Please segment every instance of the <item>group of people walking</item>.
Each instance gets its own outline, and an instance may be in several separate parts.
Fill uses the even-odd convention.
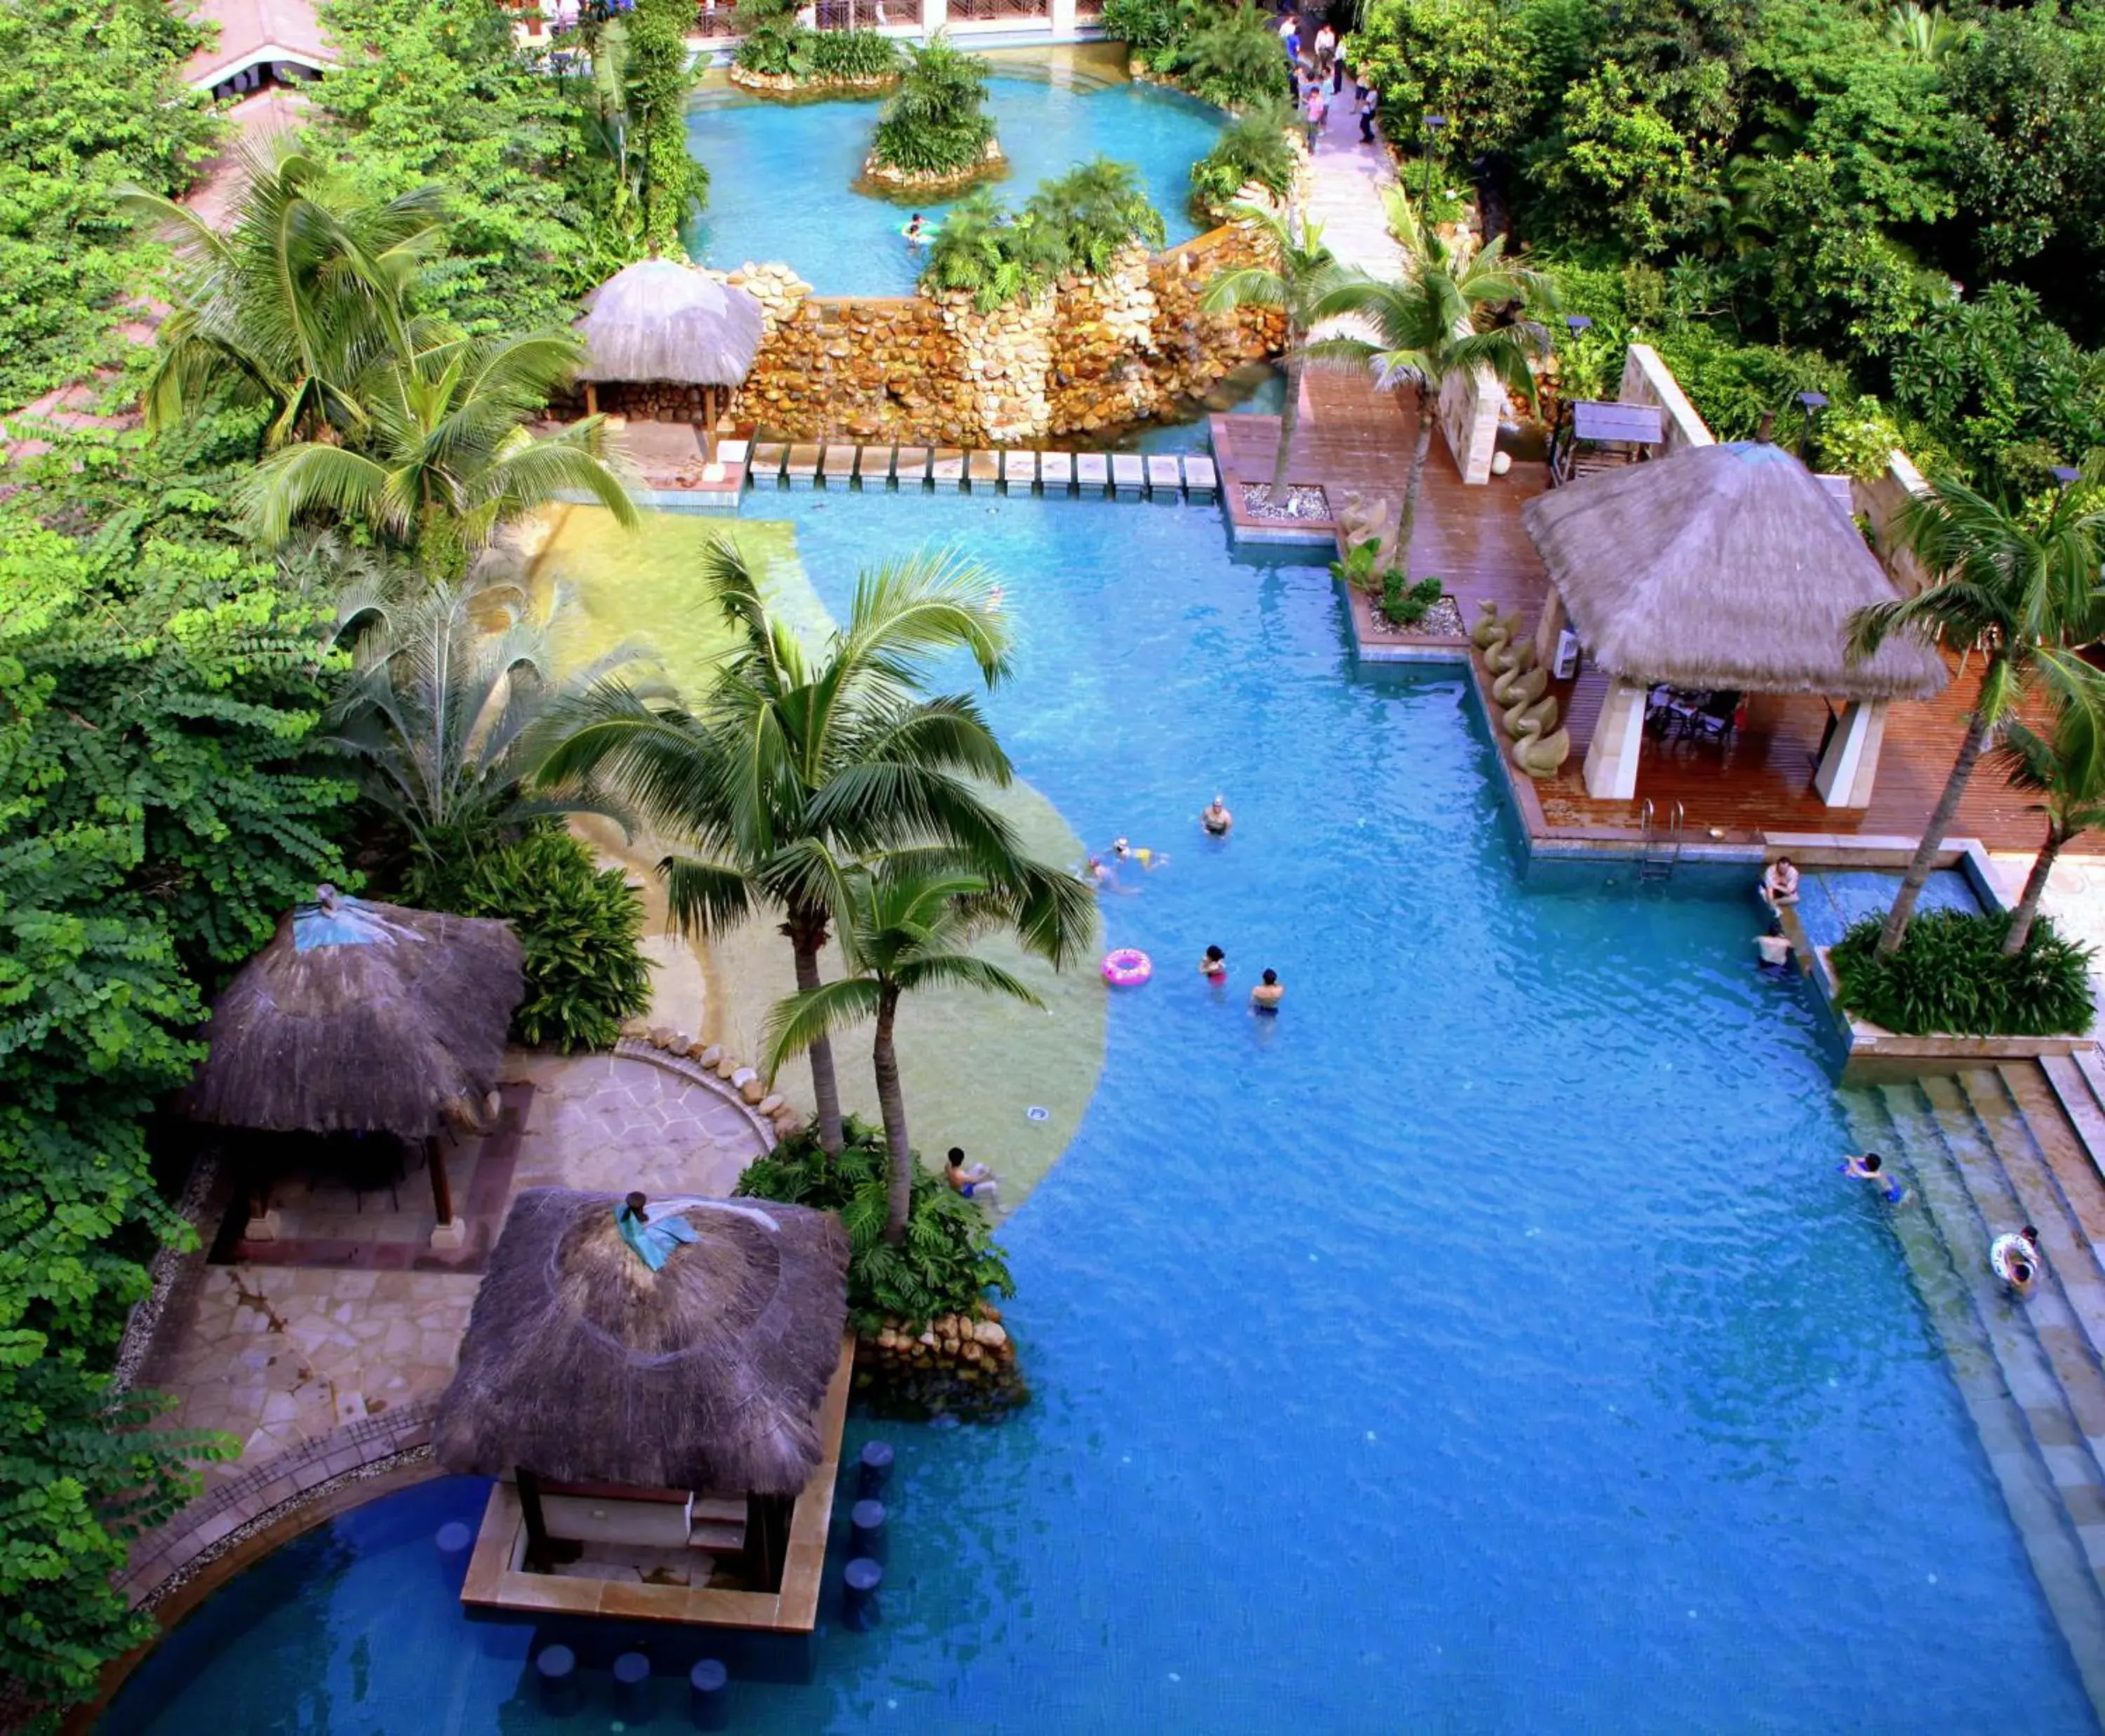
[[[1304,55],[1299,12],[1290,10],[1281,17],[1279,33],[1288,58],[1289,84],[1295,105],[1307,126],[1312,150],[1326,128],[1334,101],[1341,99],[1347,69],[1337,32],[1326,19],[1320,26]],[[1363,142],[1373,143],[1379,102],[1374,87],[1354,76],[1354,101]]]

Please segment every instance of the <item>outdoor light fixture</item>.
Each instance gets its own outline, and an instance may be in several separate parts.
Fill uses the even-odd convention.
[[[1565,322],[1570,332],[1575,336],[1592,328],[1594,322],[1589,316],[1575,314],[1566,316]]]
[[[1440,114],[1428,112],[1423,117],[1423,123],[1428,135],[1428,142],[1425,154],[1425,181],[1422,204],[1429,214],[1430,197],[1435,147],[1440,131],[1446,123],[1446,117]]]
[[[1816,391],[1805,391],[1796,394],[1796,399],[1803,407],[1808,418],[1817,410],[1827,407],[1830,400],[1827,395]]]
[[[2064,488],[2070,486],[2080,478],[2080,472],[2076,468],[2065,465],[2052,467],[2049,472],[2059,485]]]

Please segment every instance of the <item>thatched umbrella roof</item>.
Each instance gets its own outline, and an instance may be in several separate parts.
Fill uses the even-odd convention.
[[[498,1475],[520,1466],[555,1481],[791,1495],[801,1490],[823,1452],[814,1418],[838,1363],[846,1315],[847,1234],[834,1215],[766,1201],[670,1198],[650,1203],[652,1219],[678,1215],[696,1233],[654,1273],[619,1233],[620,1196],[543,1187],[521,1192],[490,1255],[450,1385],[440,1403],[433,1438],[439,1462],[452,1470]]]
[[[752,367],[764,333],[760,305],[751,294],[682,262],[650,257],[625,267],[593,293],[579,329],[587,344],[588,357],[578,376],[589,381],[667,382],[682,385],[735,386],[744,381]]]
[[[281,920],[272,940],[247,963],[215,1004],[208,1030],[211,1053],[184,1094],[184,1106],[194,1117],[224,1125],[284,1131],[385,1131],[410,1139],[480,1124],[482,1103],[496,1084],[512,1015],[523,993],[521,945],[507,922],[441,915],[348,897],[324,884],[314,903],[300,905]]]
[[[1857,608],[1894,598],[1897,591],[1855,526],[1798,459],[1777,445],[1759,441],[1682,450],[1662,459],[1589,477],[1526,502],[1522,516],[1584,645],[1604,671],[1633,681],[1757,692],[1814,693],[1844,699],[1930,698],[1946,686],[1949,672],[1935,651],[1908,638],[1890,638],[1874,656],[1853,664],[1845,656],[1848,620]]]

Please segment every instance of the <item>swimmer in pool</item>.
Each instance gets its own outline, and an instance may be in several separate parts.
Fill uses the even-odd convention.
[[[1200,964],[1200,970],[1209,981],[1217,984],[1225,982],[1227,977],[1227,962],[1222,949],[1218,945],[1209,945]]]
[[[2028,1224],[2020,1231],[1998,1236],[1989,1247],[1991,1269],[2004,1282],[2009,1293],[2021,1300],[2028,1298],[2036,1284],[2041,1265],[2037,1243],[2037,1231]]]
[[[1848,1157],[1840,1166],[1842,1172],[1849,1176],[1874,1183],[1888,1204],[1897,1206],[1904,1203],[1910,1196],[1905,1187],[1885,1166],[1882,1156],[1874,1151],[1858,1156]]]
[[[1260,1011],[1276,1013],[1285,992],[1284,985],[1280,982],[1276,970],[1267,967],[1263,972],[1261,982],[1252,990],[1251,999],[1254,1008]]]
[[[1233,825],[1233,814],[1227,808],[1222,795],[1217,794],[1210,805],[1203,811],[1201,816],[1202,827],[1210,836],[1222,837],[1227,834]]]
[[[910,246],[918,247],[926,244],[927,238],[926,226],[922,214],[915,212],[902,232],[904,237]]]
[[[1145,871],[1152,871],[1155,869],[1167,866],[1169,859],[1166,855],[1160,854],[1147,847],[1133,847],[1125,837],[1121,836],[1113,840],[1112,853],[1120,861],[1137,861]]]

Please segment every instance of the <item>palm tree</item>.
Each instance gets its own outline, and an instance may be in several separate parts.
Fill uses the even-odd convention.
[[[2095,639],[2105,621],[2099,585],[2099,535],[2105,524],[2089,486],[2064,489],[2044,508],[2010,508],[1954,479],[1941,479],[1905,504],[1897,526],[1901,539],[1937,579],[1914,595],[1857,611],[1850,623],[1849,655],[1867,658],[1890,636],[1904,633],[1933,645],[1978,647],[1985,655],[1979,688],[1950,773],[1881,931],[1876,952],[1887,956],[1900,947],[1921,891],[1984,748],[1993,732],[2013,715],[2031,680],[2044,673],[2064,693],[2079,691],[2086,675],[2071,647]]]
[[[477,594],[461,586],[440,586],[403,608],[377,604],[360,617],[369,624],[358,642],[356,672],[325,720],[331,730],[318,745],[359,764],[366,798],[395,821],[412,848],[406,888],[413,899],[424,897],[491,845],[516,835],[537,820],[584,810],[609,811],[584,790],[572,788],[560,799],[543,799],[529,789],[539,754],[539,725],[559,704],[576,699],[639,653],[624,646],[563,682],[552,680],[545,639],[535,626],[517,621],[494,633],[476,619]]]
[[[914,1161],[895,1046],[896,1018],[902,996],[920,988],[961,985],[1041,1007],[1037,994],[1014,975],[966,950],[977,933],[990,926],[1018,926],[1029,937],[1029,921],[986,880],[941,851],[908,852],[852,871],[843,882],[839,930],[849,975],[785,999],[771,1013],[766,1037],[771,1071],[839,1029],[874,1019],[872,1063],[891,1161],[885,1240],[896,1244],[903,1238],[909,1210]]]
[[[2013,786],[2037,793],[2043,799],[2033,806],[2046,817],[2047,832],[2013,915],[2002,950],[2009,955],[2023,952],[2056,859],[2067,845],[2084,832],[2105,825],[2105,695],[2094,673],[2087,672],[2080,690],[2063,697],[2052,736],[2042,736],[2014,718],[2005,724],[1995,758]]]
[[[435,582],[459,578],[502,523],[570,490],[585,492],[627,526],[637,523],[636,507],[606,459],[603,418],[590,417],[537,440],[524,425],[572,377],[583,354],[579,341],[569,332],[549,331],[494,341],[448,337],[410,354],[390,353],[361,374],[354,390],[364,418],[348,445],[315,439],[295,443],[271,454],[242,484],[236,498],[264,541],[281,543],[302,517],[315,512],[355,517],[414,553],[419,567]]]
[[[1448,379],[1482,369],[1532,404],[1536,393],[1530,360],[1548,352],[1548,333],[1532,317],[1514,324],[1493,323],[1501,311],[1517,303],[1528,314],[1556,306],[1555,287],[1544,274],[1507,262],[1501,236],[1479,248],[1446,242],[1420,215],[1399,189],[1388,190],[1390,224],[1403,248],[1403,275],[1387,283],[1356,272],[1325,293],[1316,312],[1321,320],[1358,315],[1373,328],[1373,339],[1342,334],[1307,345],[1308,359],[1319,365],[1360,367],[1371,364],[1383,389],[1406,382],[1415,387],[1417,424],[1397,543],[1406,566],[1438,400]]]
[[[363,420],[354,381],[377,356],[425,340],[436,323],[405,312],[405,292],[422,263],[443,248],[439,189],[427,186],[380,205],[360,201],[334,186],[326,166],[284,140],[269,150],[243,150],[243,189],[226,230],[213,228],[188,208],[150,192],[128,189],[123,203],[172,244],[179,265],[172,291],[175,308],[161,325],[144,396],[147,429],[154,432],[195,414],[212,391],[226,383],[239,400],[264,404],[271,412],[268,444],[315,436],[324,426],[348,430]]]
[[[820,988],[820,958],[858,863],[878,853],[918,844],[940,844],[1014,902],[1033,944],[1062,962],[1087,943],[1095,924],[1092,894],[1058,869],[1034,861],[974,785],[1007,785],[1011,764],[969,696],[925,697],[921,688],[935,660],[963,650],[990,688],[1007,675],[1007,638],[985,568],[952,554],[920,554],[862,575],[847,624],[816,661],[763,602],[759,579],[736,547],[720,541],[704,558],[702,578],[739,635],[735,647],[694,709],[653,701],[618,682],[604,683],[559,719],[561,737],[542,766],[544,783],[587,779],[610,790],[656,834],[677,847],[661,864],[673,919],[691,938],[722,935],[764,909],[777,913],[792,949],[799,995]],[[837,1153],[843,1143],[838,1085],[829,1042],[822,1031],[807,1044],[822,1148]]]
[[[1239,204],[1230,207],[1231,217],[1255,228],[1269,244],[1271,264],[1229,268],[1208,281],[1200,305],[1208,312],[1222,312],[1244,306],[1274,307],[1286,315],[1287,330],[1283,359],[1287,371],[1279,439],[1267,499],[1282,505],[1285,500],[1293,438],[1297,427],[1304,350],[1322,304],[1343,280],[1343,269],[1322,241],[1320,225],[1296,226],[1291,208],[1284,217],[1264,208]]]

